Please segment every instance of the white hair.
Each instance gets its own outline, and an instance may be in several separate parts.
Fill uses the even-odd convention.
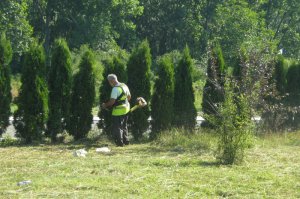
[[[107,76],[107,80],[111,81],[112,80],[118,81],[117,80],[117,76],[114,74],[110,74]]]

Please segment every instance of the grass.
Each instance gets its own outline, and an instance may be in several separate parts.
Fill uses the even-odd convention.
[[[219,165],[215,160],[214,154],[215,142],[214,136],[210,134],[183,135],[176,132],[171,136],[161,136],[159,140],[154,143],[134,144],[121,148],[116,147],[107,141],[101,140],[90,145],[74,144],[43,145],[27,146],[9,146],[0,148],[0,177],[0,198],[300,198],[300,133],[277,135],[269,135],[257,138],[255,146],[247,151],[247,155],[243,164],[230,166]],[[97,154],[95,148],[108,144],[113,151],[109,154]],[[73,157],[73,151],[84,147],[88,152],[87,157]],[[22,186],[17,186],[18,181],[31,180],[33,184]]]

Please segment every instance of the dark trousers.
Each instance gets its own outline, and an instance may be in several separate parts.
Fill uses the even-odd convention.
[[[116,146],[121,146],[129,144],[128,135],[128,130],[127,126],[128,114],[124,115],[118,116],[112,116],[112,131],[115,142],[118,145]]]

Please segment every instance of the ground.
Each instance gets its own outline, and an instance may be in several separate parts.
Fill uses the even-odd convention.
[[[134,144],[122,148],[116,147],[109,143],[108,147],[112,149],[111,154],[102,154],[96,153],[96,148],[107,143],[105,140],[90,145],[70,144],[24,146],[9,146],[0,148],[0,163],[1,167],[0,174],[1,178],[0,185],[0,198],[300,198],[300,138],[299,134],[292,137],[282,135],[257,138],[255,145],[248,150],[243,163],[231,166],[219,165],[216,161],[213,148],[190,150],[182,146],[168,147],[152,143]],[[73,151],[84,147],[88,152],[87,157],[73,157]],[[17,187],[17,183],[24,180],[32,180],[31,184]]]

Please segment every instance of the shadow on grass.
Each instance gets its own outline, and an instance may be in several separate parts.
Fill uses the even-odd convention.
[[[222,165],[219,161],[200,161],[199,164],[200,166],[205,167],[218,167]]]

